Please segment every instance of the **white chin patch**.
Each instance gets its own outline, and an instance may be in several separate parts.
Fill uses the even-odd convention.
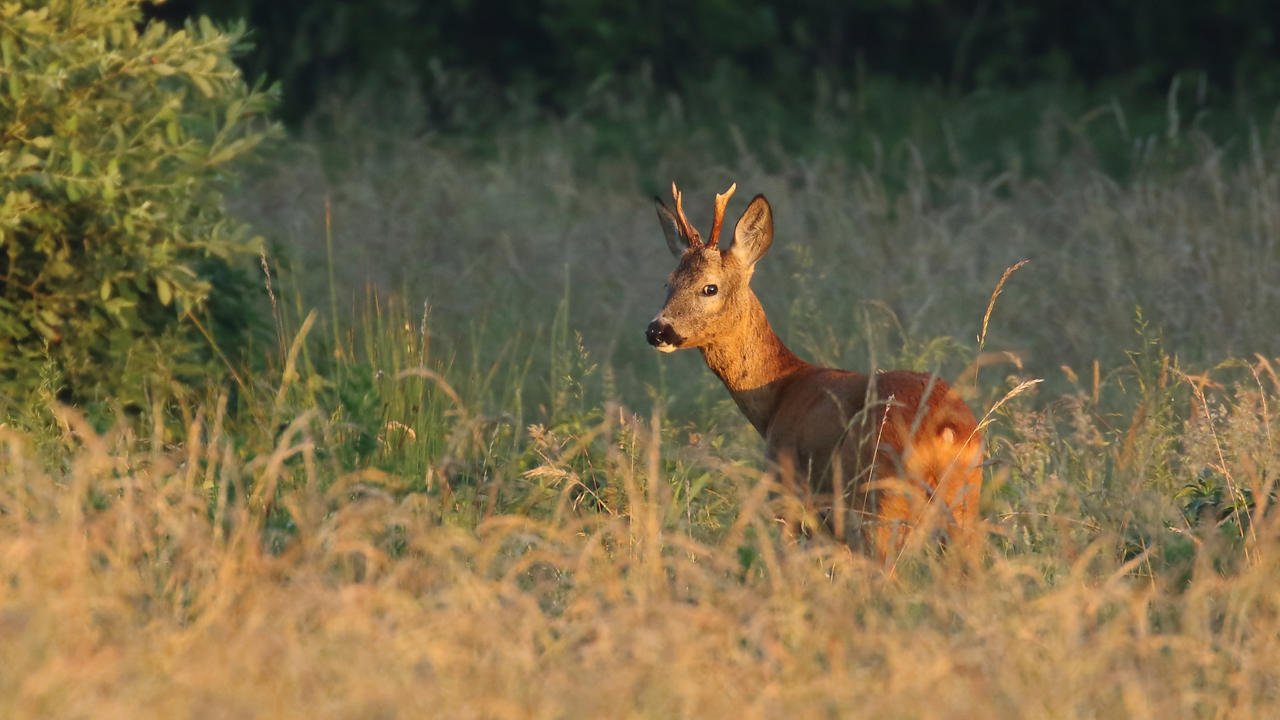
[[[655,346],[655,349],[661,352],[665,353],[669,353],[673,352],[678,349],[677,346],[670,344],[664,343]]]

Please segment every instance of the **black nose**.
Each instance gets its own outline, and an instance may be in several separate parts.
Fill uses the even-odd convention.
[[[680,343],[680,337],[669,324],[659,320],[655,320],[649,324],[646,330],[646,338],[649,344],[655,346],[665,344],[678,346]]]

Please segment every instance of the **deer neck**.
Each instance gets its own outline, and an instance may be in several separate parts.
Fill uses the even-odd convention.
[[[783,380],[798,370],[808,365],[788,349],[773,330],[757,297],[748,288],[747,309],[744,317],[729,333],[721,335],[701,349],[707,365],[722,381],[739,407],[756,429],[764,436],[782,388]]]

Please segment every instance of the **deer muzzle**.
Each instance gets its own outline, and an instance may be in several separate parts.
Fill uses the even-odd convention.
[[[683,340],[668,322],[659,317],[654,319],[647,328],[645,333],[648,343],[663,352],[671,352],[680,347]]]

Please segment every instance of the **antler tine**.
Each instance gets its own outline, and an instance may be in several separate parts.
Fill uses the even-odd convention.
[[[684,234],[691,248],[702,244],[701,236],[688,220],[683,211],[682,204],[682,193],[679,192],[673,180],[672,185],[673,197],[676,205],[677,219],[681,227],[681,232]]]
[[[709,248],[717,248],[719,236],[722,227],[725,210],[728,202],[730,198],[736,190],[736,183],[733,183],[724,193],[716,195],[715,200],[713,224],[708,245]]]

